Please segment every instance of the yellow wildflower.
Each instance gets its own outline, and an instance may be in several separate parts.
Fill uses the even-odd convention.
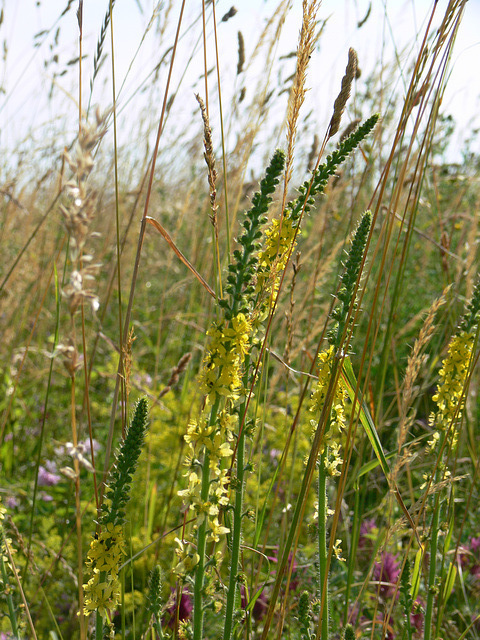
[[[464,401],[463,395],[474,341],[474,334],[462,331],[453,337],[448,348],[448,353],[442,363],[442,367],[439,372],[440,383],[433,398],[438,407],[434,422],[446,428],[456,419],[458,422]]]
[[[287,260],[296,243],[296,238],[297,228],[293,226],[293,220],[285,216],[281,219],[273,219],[265,233],[266,238],[263,249],[259,257],[259,267],[257,277],[256,291],[269,295],[270,291],[276,292],[279,282],[279,276],[286,266]]]
[[[312,403],[309,411],[317,413],[321,413],[325,401],[332,371],[332,367],[334,355],[334,348],[332,344],[329,349],[319,354],[318,359],[318,381],[315,389],[312,395]],[[330,416],[330,430],[324,434],[328,445],[344,428],[346,422],[345,411],[346,403],[348,396],[344,383],[339,378],[334,394]],[[312,421],[315,427],[316,422]]]

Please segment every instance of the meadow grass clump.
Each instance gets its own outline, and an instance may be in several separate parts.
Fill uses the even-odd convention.
[[[241,6],[217,15],[215,2],[201,8],[159,3],[151,12],[125,80],[117,83],[121,3],[110,2],[93,42],[89,42],[87,5],[76,6],[79,37],[75,59],[62,60],[61,31],[75,4],[69,1],[55,29],[35,38],[48,49],[45,70],[54,69],[49,107],[60,116],[28,141],[29,162],[20,152],[1,167],[0,282],[0,636],[7,638],[127,638],[187,640],[434,640],[465,640],[480,635],[480,520],[477,512],[479,465],[478,335],[480,304],[478,277],[478,182],[472,172],[476,158],[453,164],[445,151],[455,128],[443,108],[454,43],[467,4],[461,0],[435,4],[408,64],[386,63],[369,77],[359,71],[363,56],[345,47],[346,72],[335,79],[340,92],[323,99],[332,108],[324,120],[317,105],[308,115],[309,90],[326,23],[318,0],[303,0],[297,47],[291,56],[277,49],[291,3],[281,0],[255,40],[241,22]],[[234,63],[224,66],[224,42],[234,42]],[[83,81],[87,66],[91,81],[87,93]],[[360,36],[370,13],[356,25]],[[149,42],[155,54],[142,57]]]

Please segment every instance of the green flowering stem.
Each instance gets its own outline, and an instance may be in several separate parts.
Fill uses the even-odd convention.
[[[432,636],[433,625],[432,621],[436,592],[436,579],[437,561],[436,561],[438,545],[438,533],[440,509],[440,495],[432,496],[433,504],[433,513],[430,534],[430,552],[428,576],[427,591],[427,596],[424,621],[424,640],[430,640]],[[442,429],[440,436],[439,445],[439,451],[442,453],[445,439],[445,433]],[[442,471],[437,467],[435,478],[435,483],[439,483],[442,479]]]
[[[328,623],[329,611],[328,578],[327,537],[327,504],[326,491],[327,477],[326,464],[328,457],[328,447],[325,446],[324,450],[320,457],[318,477],[318,541],[319,573],[318,590],[320,595],[321,635],[321,640],[328,640],[329,634],[329,627]]]
[[[300,525],[303,520],[307,502],[306,498],[312,483],[320,449],[324,439],[325,430],[331,410],[339,375],[339,360],[335,358],[333,365],[324,403],[311,447],[301,485],[295,506],[290,527],[282,556],[277,566],[277,571],[264,624],[261,640],[267,640],[276,602],[278,598],[283,577],[291,550],[300,533]]]
[[[205,513],[203,521],[198,529],[197,538],[197,551],[199,558],[195,571],[194,594],[194,640],[202,640],[203,620],[203,594],[205,570],[206,540],[208,519]],[[208,501],[210,484],[210,471],[209,467],[210,459],[208,451],[205,450],[202,472],[201,501],[204,505]]]
[[[148,585],[148,598],[149,604],[148,608],[152,616],[152,625],[160,640],[164,638],[161,621],[161,608],[162,604],[161,599],[161,590],[162,586],[160,565],[156,565],[153,569],[150,575]]]
[[[244,422],[246,407],[246,403],[244,400],[239,413],[239,422],[241,431],[238,439],[236,459],[237,473],[235,492],[235,503],[233,517],[233,525],[229,583],[227,595],[224,627],[223,640],[230,640],[233,626],[233,616],[235,604],[235,598],[237,587],[237,574],[240,555],[241,532],[243,507],[243,498],[245,471],[245,428],[241,426]],[[249,359],[247,356],[245,363],[248,372]]]
[[[203,607],[203,594],[205,574],[205,564],[207,531],[208,519],[206,512],[203,521],[198,528],[197,537],[197,552],[199,560],[195,568],[194,595],[193,630],[193,640],[202,640],[204,608]],[[208,449],[205,447],[202,467],[201,502],[204,506],[209,501],[210,483],[210,457]],[[218,396],[210,412],[209,426],[214,425],[216,420],[220,401]]]
[[[95,636],[96,640],[102,639],[103,637],[103,617],[97,608],[96,612],[95,621]]]

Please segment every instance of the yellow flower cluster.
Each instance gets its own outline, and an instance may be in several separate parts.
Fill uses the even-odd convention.
[[[296,243],[296,238],[297,228],[293,226],[293,221],[285,215],[282,220],[276,219],[271,220],[270,226],[265,232],[266,237],[264,247],[259,256],[259,264],[256,289],[257,293],[262,292],[270,294],[270,292],[276,292],[279,282],[279,276],[285,268],[288,258]]]
[[[440,383],[433,398],[438,408],[436,414],[431,414],[430,421],[431,426],[435,424],[443,429],[447,429],[455,422],[459,421],[464,400],[463,395],[474,342],[474,334],[462,331],[453,337],[449,345],[447,355],[442,363],[442,367],[439,372]]]
[[[125,553],[125,540],[122,526],[108,523],[103,531],[91,541],[87,562],[87,566],[91,568],[93,576],[84,587],[85,598],[84,603],[84,612],[86,616],[98,610],[101,615],[105,616],[107,612],[113,612],[118,605],[120,597],[120,583],[118,577],[118,571]]]
[[[329,475],[339,475],[338,467],[342,462],[340,451],[341,446],[338,440],[339,434],[344,430],[346,422],[345,409],[348,396],[343,380],[339,379],[336,386],[329,418],[328,427],[325,431],[323,446],[320,451],[322,454],[325,446],[329,446],[329,456],[325,463],[326,469]],[[324,406],[332,372],[332,367],[334,355],[334,347],[332,344],[329,349],[320,353],[318,357],[318,381],[315,389],[312,394],[310,411],[315,413],[320,414]],[[315,429],[317,426],[317,422],[312,419],[311,424]]]
[[[209,425],[203,416],[199,423],[195,420],[190,421],[185,439],[188,445],[189,451],[185,462],[190,468],[186,475],[188,482],[187,488],[178,492],[184,503],[184,508],[193,511],[196,515],[195,529],[199,527],[207,517],[208,523],[208,541],[219,542],[220,536],[229,532],[228,528],[221,525],[219,521],[220,509],[229,504],[228,491],[229,480],[226,469],[221,467],[221,460],[230,457],[233,453],[231,446],[233,439],[233,431],[238,417],[230,415],[227,411],[222,411],[214,425]],[[209,466],[214,476],[210,482],[209,495],[207,502],[201,498],[201,476],[196,470],[198,463],[197,458],[203,449],[208,452]],[[180,574],[193,568],[196,562],[191,554],[185,551],[183,544],[177,552],[180,562],[174,572]]]
[[[242,388],[241,376],[244,359],[247,352],[252,331],[252,327],[250,322],[243,313],[240,313],[231,320],[230,325],[224,327],[224,323],[214,324],[207,334],[210,339],[209,347],[203,362],[202,370],[199,377],[200,389],[207,397],[209,404],[213,405],[219,397],[229,397],[235,400],[240,396]]]

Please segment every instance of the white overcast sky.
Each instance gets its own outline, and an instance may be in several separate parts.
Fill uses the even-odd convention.
[[[65,64],[77,54],[78,29],[75,14],[78,3],[56,24],[57,19],[67,4],[67,0],[0,0],[5,17],[0,29],[0,40],[7,45],[7,55],[0,67],[0,77],[5,93],[0,94],[0,146],[11,148],[17,141],[44,122],[67,117],[66,111],[71,110],[71,122],[75,123],[76,113],[74,102],[67,94],[75,91],[76,65],[69,67]],[[410,55],[414,52],[416,34],[422,34],[433,2],[419,0],[324,0],[317,16],[329,19],[312,62],[307,83],[311,88],[309,99],[318,113],[320,121],[329,117],[332,102],[337,93],[346,62],[348,47],[353,46],[357,51],[364,76],[394,59],[394,46],[401,53],[410,42]],[[444,102],[444,112],[453,115],[463,134],[473,121],[480,126],[480,0],[469,0],[453,57],[451,78]],[[239,11],[234,18],[219,25],[221,65],[235,69],[237,60],[237,31],[241,30],[244,35],[248,57],[266,20],[280,0],[219,0],[217,4],[217,20],[233,6]],[[114,21],[117,88],[119,88],[137,49],[156,2],[149,0],[117,0],[114,12]],[[89,54],[84,64],[85,96],[87,92],[93,62],[93,55],[109,0],[84,0],[84,51]],[[124,104],[155,65],[161,53],[170,44],[171,39],[162,46],[150,33],[146,38],[120,97],[119,106]],[[292,0],[292,7],[278,47],[278,56],[296,49],[301,18],[301,0]],[[199,33],[198,23],[187,33],[181,44],[177,69],[179,75]],[[58,100],[49,103],[47,99],[54,68],[69,72],[57,80],[59,89],[66,100],[61,107]],[[112,101],[108,81],[99,83],[93,99],[106,109]],[[44,60],[50,56],[49,49],[58,25],[60,29],[58,49],[59,62],[44,69]],[[186,83],[192,86],[202,70],[202,54],[199,48]],[[201,9],[201,0],[188,0],[189,10],[184,23],[185,29],[192,21],[192,16]],[[175,0],[170,20],[173,30],[182,2]],[[44,44],[34,49],[34,35],[43,29],[51,33],[38,40]],[[440,21],[448,0],[438,0],[437,16]],[[371,16],[360,30],[355,26],[366,14],[371,3]],[[109,78],[110,57],[103,68],[104,78]],[[192,102],[184,110],[189,114],[195,107],[192,88]],[[154,117],[158,117],[159,105],[154,105]],[[174,86],[180,77],[174,75]],[[109,40],[104,49],[110,51]]]

